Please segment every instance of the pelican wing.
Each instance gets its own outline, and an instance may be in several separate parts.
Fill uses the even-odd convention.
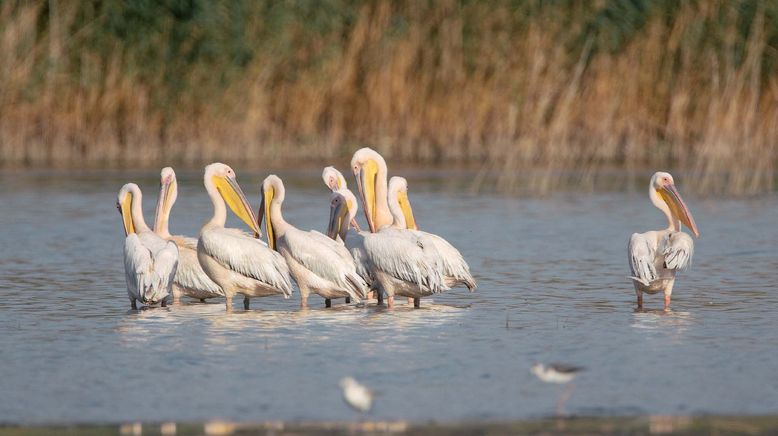
[[[424,250],[434,250],[433,255],[437,257],[439,264],[442,268],[442,272],[445,277],[450,277],[456,282],[465,284],[471,292],[475,289],[477,285],[470,272],[469,266],[464,259],[459,251],[446,240],[437,235],[421,231],[407,230],[410,232],[418,234]]]
[[[166,241],[151,233],[128,235],[125,241],[125,270],[128,289],[133,296],[140,298],[148,292],[168,292],[175,276],[178,262],[178,250],[176,244],[171,241]]]
[[[226,268],[239,274],[262,282],[282,291],[286,297],[291,296],[292,290],[288,267],[282,255],[270,249],[263,242],[236,229],[220,228],[214,228],[202,233],[199,242],[206,253]]]
[[[654,262],[656,251],[656,244],[655,239],[646,234],[634,233],[631,237],[628,246],[628,258],[630,265],[632,275],[630,278],[646,285],[648,285],[658,277]]]
[[[174,281],[176,285],[185,288],[200,291],[205,291],[212,294],[223,295],[223,292],[219,285],[212,281],[202,268],[197,257],[197,239],[183,236],[174,236],[170,239],[175,242],[179,248],[179,261],[177,270]]]
[[[304,232],[297,229],[289,229],[279,241],[279,245],[293,258],[314,274],[329,281],[346,290],[356,298],[365,298],[368,284],[357,274],[353,259],[344,245],[316,231]]]
[[[136,233],[131,233],[125,238],[124,253],[124,257],[126,280],[129,295],[139,299],[144,291],[152,286],[152,270],[153,262],[151,258],[151,252],[141,244],[140,240]]]
[[[365,281],[370,286],[374,285],[374,279],[370,272],[371,267],[364,246],[364,237],[363,233],[350,230],[346,235],[346,239],[344,243],[354,261],[356,271]]]
[[[421,288],[425,287],[435,293],[442,292],[449,289],[445,284],[440,269],[436,267],[436,262],[423,248],[422,244],[401,235],[393,229],[384,229],[377,233],[364,235],[364,248],[371,265],[397,279],[416,284]]]
[[[664,257],[664,264],[667,269],[684,270],[691,266],[694,249],[694,244],[691,236],[683,232],[676,231],[667,233],[662,239],[660,243],[660,251]]]

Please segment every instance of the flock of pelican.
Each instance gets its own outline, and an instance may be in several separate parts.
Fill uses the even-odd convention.
[[[146,225],[141,209],[142,196],[139,186],[129,183],[121,188],[117,200],[126,235],[124,252],[127,289],[132,309],[139,304],[166,306],[169,295],[175,304],[184,296],[197,299],[224,298],[229,311],[236,293],[243,296],[244,308],[249,309],[250,298],[278,295],[288,298],[293,294],[293,280],[300,290],[300,307],[307,307],[309,296],[313,293],[325,299],[325,305],[330,308],[332,299],[345,298],[347,303],[365,301],[374,293],[379,303],[393,308],[395,295],[408,298],[409,303],[419,308],[421,298],[446,291],[461,283],[471,291],[477,287],[468,265],[457,249],[439,236],[418,230],[408,196],[407,181],[399,176],[387,181],[387,165],[379,153],[365,147],[355,153],[351,162],[369,229],[363,231],[356,222],[358,207],[356,196],[347,188],[345,177],[333,167],[324,168],[322,177],[330,192],[330,212],[326,235],[315,230],[303,231],[284,219],[282,208],[286,193],[282,179],[272,174],[263,181],[261,204],[256,216],[237,182],[234,170],[223,163],[212,163],[205,168],[203,183],[213,205],[213,215],[202,227],[198,238],[170,234],[168,223],[171,211],[177,197],[177,180],[172,168],[163,168],[160,177],[160,189],[153,230]],[[228,208],[249,227],[250,232],[225,227]],[[261,225],[264,220],[266,241],[262,241]]]
[[[175,304],[184,296],[197,299],[224,298],[229,311],[235,294],[243,295],[244,308],[249,309],[250,298],[278,295],[288,299],[293,294],[293,281],[299,290],[301,307],[307,307],[310,294],[318,294],[329,308],[333,299],[345,298],[346,303],[366,301],[374,295],[378,303],[393,308],[395,296],[406,297],[414,307],[420,307],[420,299],[462,285],[473,291],[477,286],[467,263],[458,250],[440,236],[419,230],[409,199],[407,179],[395,176],[389,179],[386,162],[381,155],[368,147],[355,152],[351,162],[368,228],[362,231],[356,220],[358,203],[341,172],[331,166],[324,169],[321,177],[330,192],[330,211],[326,234],[314,230],[304,231],[285,220],[282,209],[286,193],[282,179],[273,174],[263,180],[261,204],[256,216],[237,182],[234,170],[221,162],[205,167],[203,183],[213,205],[213,216],[203,225],[198,238],[170,234],[168,226],[170,213],[177,197],[177,180],[172,168],[163,168],[153,230],[144,221],[141,205],[142,195],[137,184],[129,183],[121,188],[117,200],[125,231],[124,259],[128,294],[133,310],[137,303],[166,306],[169,294]],[[699,231],[670,174],[659,171],[652,176],[649,186],[649,199],[668,218],[667,229],[632,234],[628,246],[628,258],[639,308],[643,305],[643,294],[664,293],[664,308],[669,309],[676,273],[691,266],[694,246],[691,236],[681,230],[684,224],[698,238]],[[251,231],[225,228],[228,207]],[[267,242],[260,240],[263,219]]]

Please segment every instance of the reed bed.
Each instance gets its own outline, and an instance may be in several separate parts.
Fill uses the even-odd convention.
[[[774,190],[778,145],[778,2],[703,0],[685,2],[636,0],[584,2],[498,1],[258,1],[212,2],[205,0],[141,2],[111,0],[83,2],[9,0],[0,6],[0,166],[64,167],[197,165],[217,159],[227,162],[291,162],[342,159],[359,146],[372,146],[396,163],[476,165],[482,170],[473,187],[494,183],[501,191],[514,192],[524,171],[535,174],[524,188],[539,194],[555,190],[570,173],[580,186],[590,186],[602,168],[618,168],[633,172],[660,168],[684,171],[684,189],[706,193],[753,194]]]

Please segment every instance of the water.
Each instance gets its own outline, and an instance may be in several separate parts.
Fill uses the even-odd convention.
[[[248,313],[237,299],[235,312],[226,314],[221,300],[130,312],[124,284],[121,223],[114,204],[118,188],[130,179],[142,185],[147,220],[151,221],[158,185],[154,172],[59,174],[7,172],[0,175],[0,387],[0,422],[15,423],[238,420],[337,420],[357,418],[342,402],[336,381],[350,374],[378,392],[372,418],[418,421],[521,419],[553,415],[563,387],[541,383],[528,371],[533,362],[560,362],[587,367],[575,381],[575,391],[565,407],[570,414],[601,416],[645,414],[764,414],[778,411],[778,292],[778,196],[733,200],[685,198],[701,229],[693,267],[676,282],[672,312],[635,312],[635,297],[627,276],[625,248],[630,233],[664,226],[663,217],[648,201],[644,190],[583,195],[562,193],[542,200],[461,194],[468,175],[451,176],[454,181],[410,173],[411,196],[421,228],[444,236],[462,251],[480,284],[476,294],[461,289],[425,300],[420,310],[341,307],[325,310],[321,298],[312,295],[310,312],[298,312],[299,299],[255,298]],[[325,229],[329,199],[317,173],[281,173],[287,184],[286,218],[300,228]],[[197,173],[180,173],[180,195],[171,217],[171,231],[194,236],[212,210]],[[262,174],[239,172],[241,185],[256,207]],[[661,309],[661,295],[646,296],[646,309]]]

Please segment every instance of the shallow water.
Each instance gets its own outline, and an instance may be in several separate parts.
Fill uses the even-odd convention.
[[[454,182],[410,174],[411,199],[421,228],[445,237],[462,251],[480,285],[474,294],[460,289],[422,301],[422,309],[341,306],[326,310],[320,297],[311,296],[312,310],[298,312],[299,297],[252,299],[252,310],[245,312],[238,298],[234,313],[226,314],[222,300],[130,312],[124,282],[121,223],[115,208],[115,194],[125,181],[136,181],[144,189],[146,217],[150,222],[159,185],[153,172],[58,174],[9,172],[0,175],[0,389],[0,421],[13,423],[238,420],[343,420],[357,417],[341,400],[337,380],[350,374],[378,392],[373,419],[440,420],[520,419],[553,415],[563,387],[544,384],[528,371],[533,362],[560,362],[584,366],[565,409],[574,415],[690,414],[762,414],[778,412],[778,195],[742,200],[686,199],[701,229],[693,267],[677,279],[671,313],[661,312],[662,296],[646,296],[646,312],[635,312],[633,286],[627,281],[626,242],[631,232],[659,228],[665,219],[647,200],[645,191],[558,195],[542,199],[467,195]],[[301,228],[325,229],[329,199],[317,173],[280,173],[287,183],[286,219]],[[211,210],[198,173],[180,173],[180,193],[170,221],[173,233],[195,235]],[[262,174],[238,173],[242,187],[256,207]]]

